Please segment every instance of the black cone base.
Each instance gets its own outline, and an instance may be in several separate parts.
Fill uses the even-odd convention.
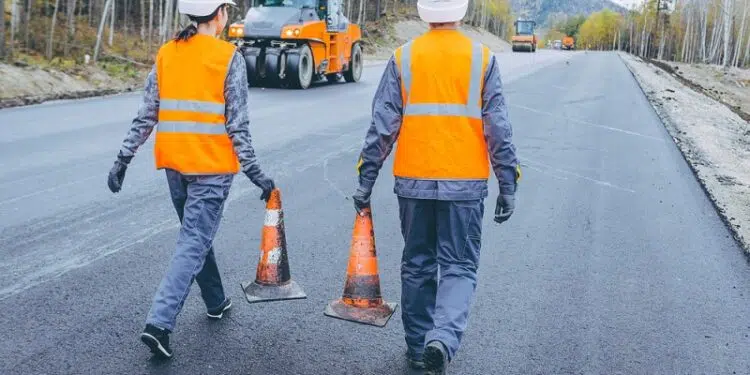
[[[293,280],[285,284],[281,285],[264,285],[254,282],[244,282],[240,284],[244,292],[246,298],[249,303],[265,302],[286,300],[301,299],[305,299],[307,296],[300,286]]]
[[[341,299],[330,302],[327,306],[324,315],[331,317],[373,326],[384,327],[387,323],[397,308],[398,304],[385,302],[382,306],[367,308],[356,307],[343,303]]]

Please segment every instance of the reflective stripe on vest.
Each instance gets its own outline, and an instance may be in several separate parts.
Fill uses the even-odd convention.
[[[458,116],[479,119],[482,117],[481,102],[479,101],[482,76],[483,57],[482,54],[482,46],[477,43],[473,44],[472,49],[472,59],[469,80],[468,103],[464,105],[458,104],[424,103],[413,104],[409,103],[409,96],[411,88],[411,42],[404,45],[401,54],[401,76],[406,92],[406,96],[403,106],[403,116],[414,115],[431,115]]]
[[[219,103],[208,102],[193,100],[184,100],[162,99],[159,105],[160,109],[165,110],[187,111],[192,112],[200,112],[212,114],[225,115],[225,106]]]
[[[224,123],[211,123],[191,121],[161,121],[157,126],[157,132],[172,133],[191,133],[212,135],[223,134],[227,134],[226,128]],[[224,115],[225,109],[224,105],[218,103],[206,102],[191,100],[183,100],[165,99],[160,102],[160,110],[168,110],[190,112],[212,115]]]

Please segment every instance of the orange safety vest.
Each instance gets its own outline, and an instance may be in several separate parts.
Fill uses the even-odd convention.
[[[487,180],[490,172],[488,151],[483,129],[482,114],[482,93],[485,71],[489,61],[490,49],[473,41],[456,30],[431,30],[414,40],[398,48],[395,52],[395,60],[400,71],[403,107],[402,122],[394,162],[394,176],[405,178],[435,180]]]
[[[186,41],[170,41],[160,49],[156,59],[157,77],[160,101],[154,154],[157,169],[169,168],[190,175],[213,174],[236,174],[241,167],[226,128],[224,89],[225,81],[235,48],[232,44],[207,35],[197,34]]]

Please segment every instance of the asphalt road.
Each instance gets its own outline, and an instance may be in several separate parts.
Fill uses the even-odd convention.
[[[154,292],[174,248],[178,222],[170,202],[163,172],[154,170],[151,141],[140,150],[127,173],[123,191],[115,196],[106,189],[106,176],[141,98],[135,94],[0,110],[0,310],[0,374],[406,374],[400,308],[385,328],[365,326],[324,317],[326,302],[339,297],[343,289],[354,210],[349,199],[356,182],[354,166],[370,117],[371,102],[383,65],[367,66],[360,84],[323,85],[306,91],[251,90],[251,132],[262,165],[282,189],[292,276],[309,296],[304,300],[248,305],[238,284],[254,277],[264,210],[258,191],[242,174],[236,178],[215,245],[225,287],[236,305],[222,322],[208,322],[196,285],[189,297],[172,338],[175,358],[168,362],[153,360],[138,338]],[[539,51],[535,54],[499,54],[516,144],[525,169],[515,215],[500,227],[490,221],[498,188],[493,182],[487,202],[478,289],[461,351],[451,366],[451,374],[750,374],[750,267],[625,66],[615,54]],[[402,245],[389,161],[375,187],[373,205],[382,290],[388,302],[400,302],[399,264]]]

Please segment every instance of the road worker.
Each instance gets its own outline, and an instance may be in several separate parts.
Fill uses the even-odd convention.
[[[248,86],[244,61],[233,45],[217,38],[227,24],[227,5],[235,5],[232,0],[179,0],[178,9],[192,22],[172,40],[161,47],[156,58],[156,62],[146,81],[144,99],[121,148],[108,178],[109,189],[115,193],[121,189],[126,169],[137,150],[148,138],[156,126],[156,137],[154,151],[156,167],[165,171],[173,203],[181,223],[175,251],[166,273],[156,291],[141,339],[156,355],[171,359],[173,352],[169,345],[169,334],[174,331],[176,318],[182,308],[194,279],[198,284],[210,319],[220,319],[231,306],[231,299],[225,294],[212,245],[233,178],[241,169],[262,192],[261,199],[267,201],[275,185],[261,170],[256,160],[248,128]]]
[[[497,60],[487,47],[470,39],[457,29],[467,10],[468,0],[419,0],[417,4],[419,16],[430,25],[427,32],[395,50],[384,71],[372,104],[372,119],[358,163],[359,185],[353,197],[357,213],[369,207],[371,191],[381,168],[397,140],[393,171],[395,178],[394,191],[398,197],[402,233],[405,243],[401,264],[402,298],[402,316],[409,365],[440,375],[456,354],[467,325],[468,314],[475,289],[480,252],[482,221],[491,165],[499,184],[494,221],[504,223],[514,212],[514,197],[521,172],[517,158]]]

